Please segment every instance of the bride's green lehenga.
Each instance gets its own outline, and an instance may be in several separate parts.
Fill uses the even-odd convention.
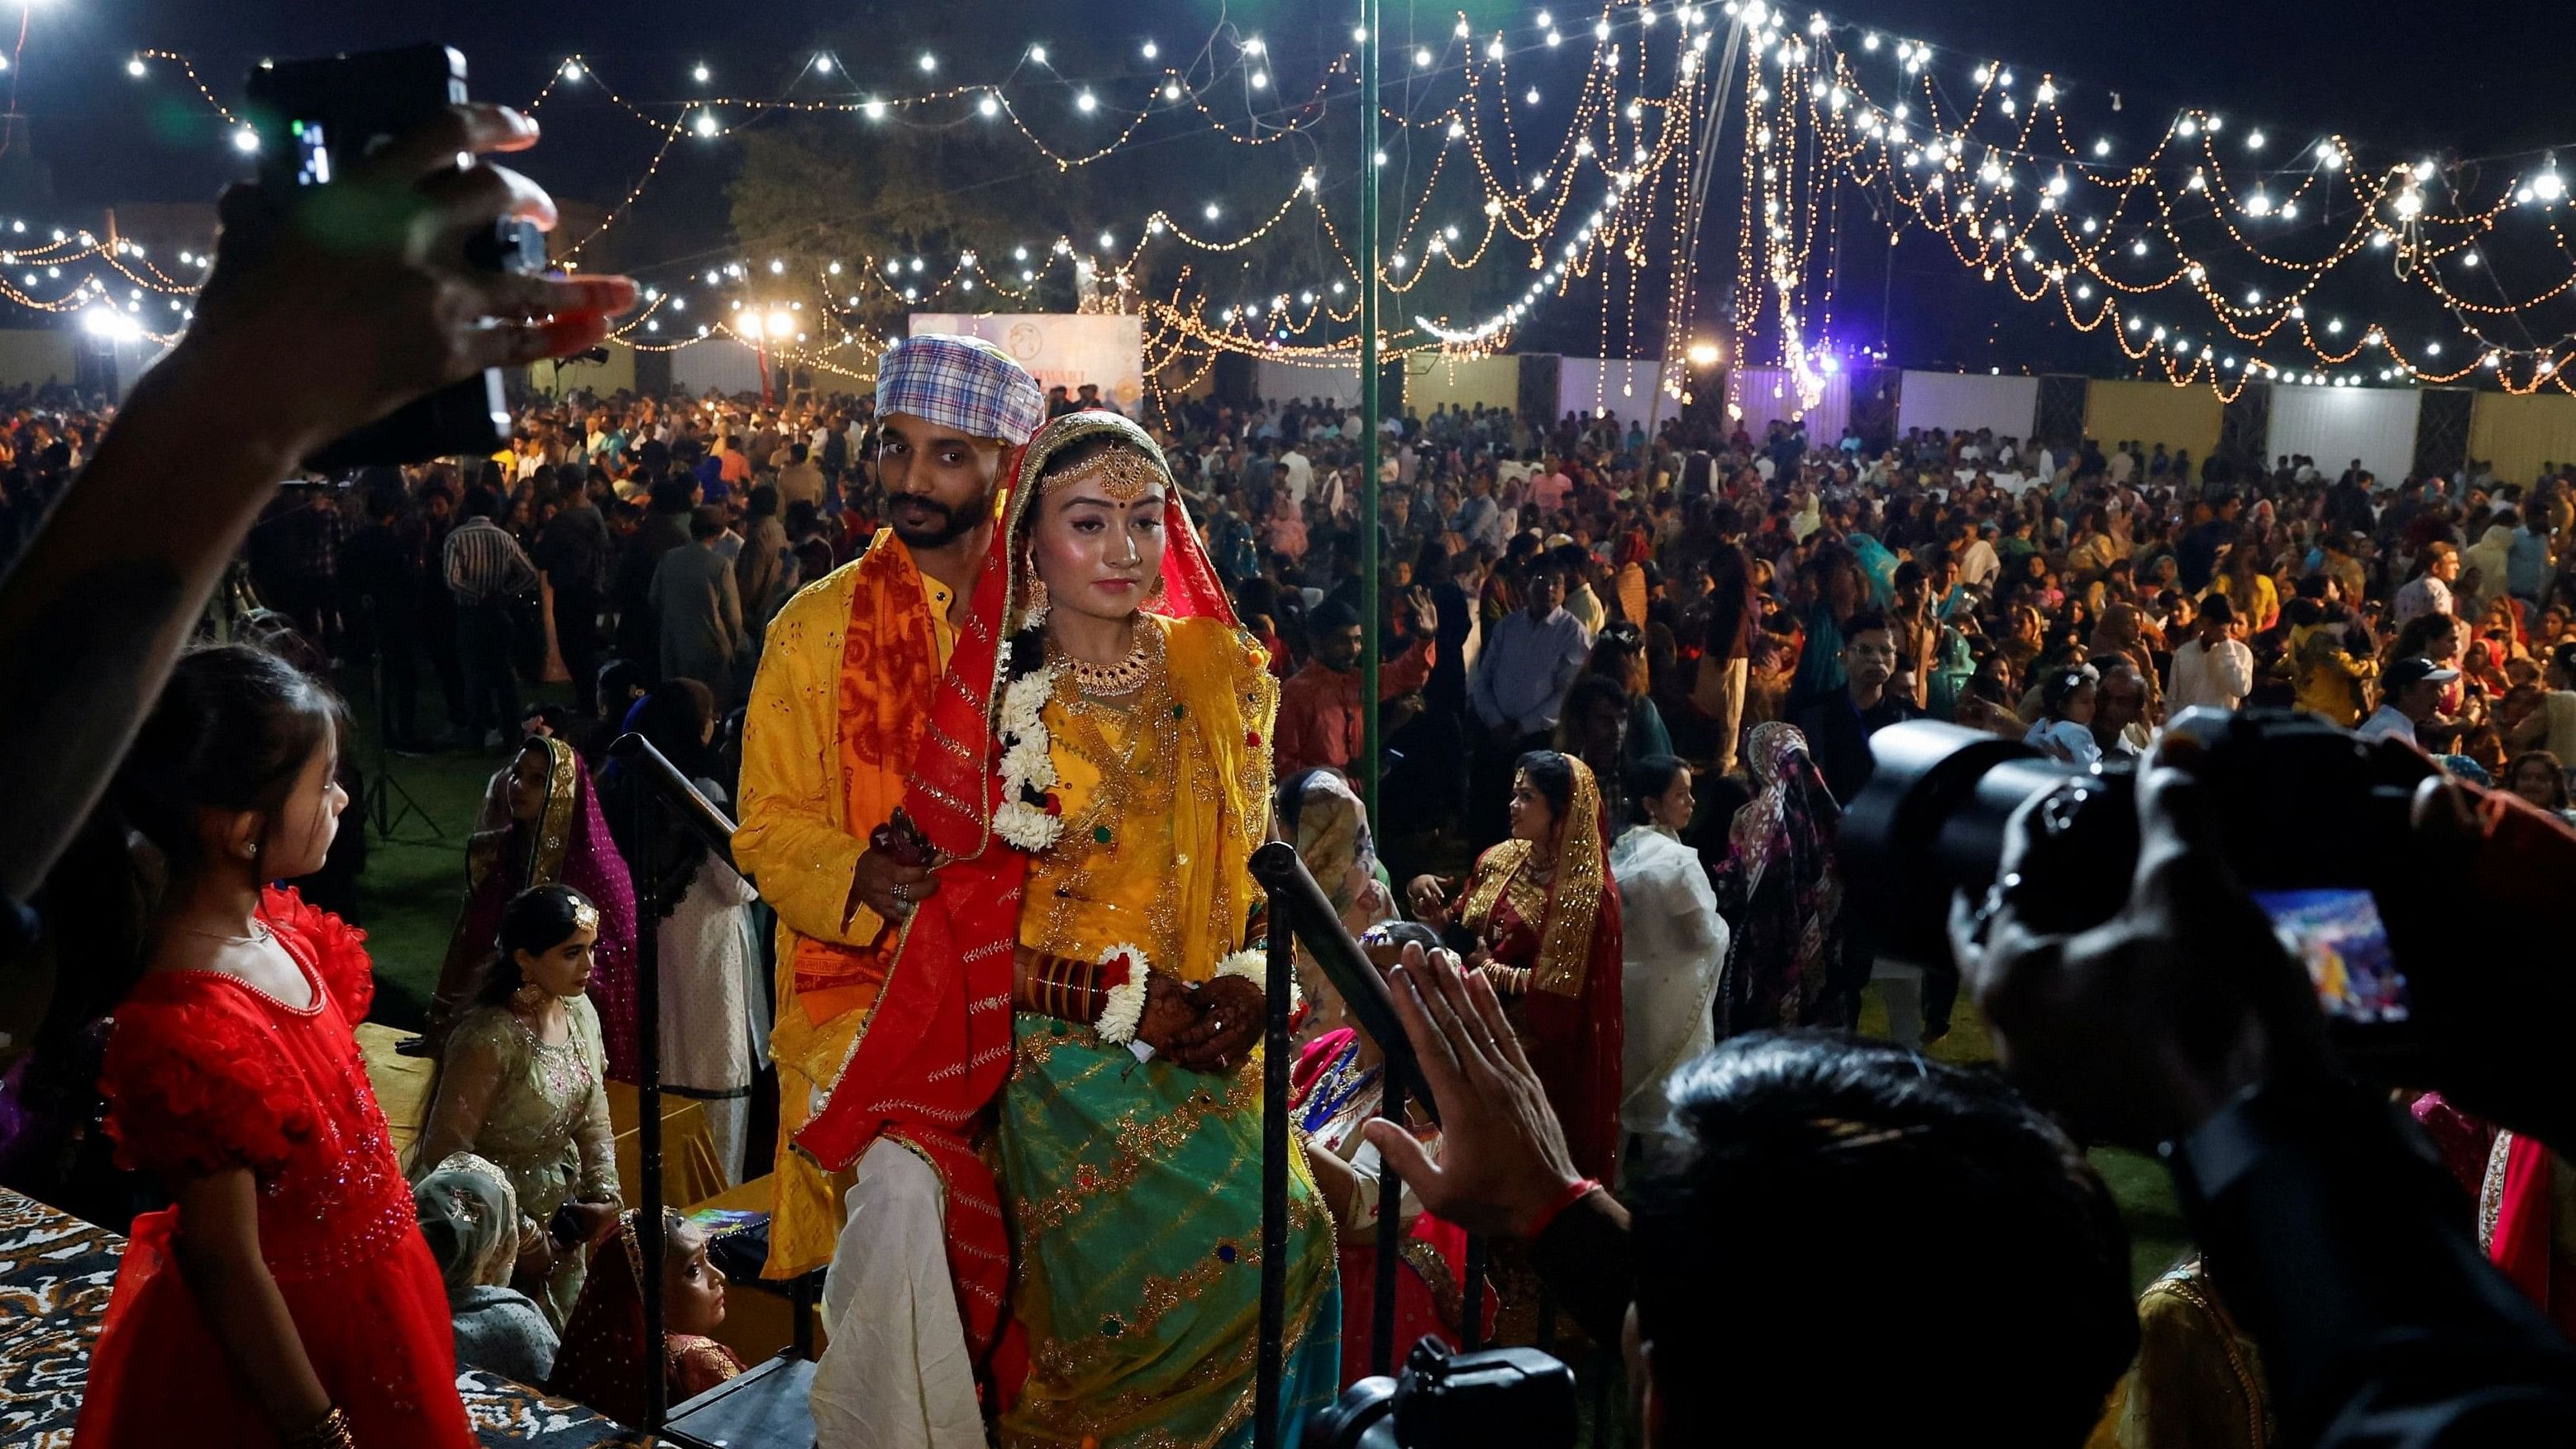
[[[1022,1012],[1016,1019],[1017,1058],[1001,1106],[1002,1180],[1016,1263],[1012,1310],[1029,1335],[1030,1374],[999,1428],[1005,1446],[1207,1446],[1252,1442],[1261,1277],[1262,1065],[1259,1054],[1218,1075],[1147,1061],[1055,1018]],[[1150,683],[1113,707],[1080,697],[1066,672],[1044,714],[1064,825],[1056,845],[1033,856],[1021,913],[1020,942],[1045,954],[1086,960],[1132,946],[1156,969],[1199,983],[1245,944],[1258,894],[1246,867],[1266,828],[1270,729],[1278,694],[1258,646],[1227,617],[1147,618]],[[1292,1147],[1282,1444],[1298,1443],[1304,1417],[1332,1401],[1338,1387],[1340,1316],[1331,1221],[1299,1149]],[[1129,425],[1066,420],[1034,443],[1023,479],[1035,479],[1051,446]],[[1174,502],[1167,531],[1174,551],[1197,547]]]

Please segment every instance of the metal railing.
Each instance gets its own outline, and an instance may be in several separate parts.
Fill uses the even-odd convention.
[[[639,1163],[641,1201],[637,1206],[639,1238],[644,1257],[641,1287],[648,1345],[663,1342],[665,1232],[662,1227],[664,1213],[658,924],[673,906],[654,885],[662,864],[654,857],[659,836],[648,813],[661,808],[729,867],[734,823],[643,736],[629,732],[609,746],[610,757],[650,788],[632,792],[630,835],[638,855],[633,874],[638,883],[637,964]],[[646,1431],[662,1431],[667,1413],[667,1379],[657,1355],[647,1355]]]
[[[1410,1098],[1436,1123],[1439,1109],[1409,1047],[1386,983],[1290,845],[1274,840],[1254,852],[1249,868],[1268,896],[1269,998],[1265,1044],[1262,1286],[1255,1432],[1258,1449],[1277,1449],[1284,1350],[1289,1110],[1289,989],[1296,945],[1302,944],[1341,995],[1357,1026],[1383,1053],[1381,1116],[1401,1123]],[[1401,1261],[1403,1184],[1393,1165],[1381,1157],[1370,1369],[1377,1376],[1393,1375],[1400,1360],[1395,1337],[1397,1275]],[[1483,1241],[1471,1237],[1466,1265],[1462,1349],[1477,1349],[1482,1315]]]

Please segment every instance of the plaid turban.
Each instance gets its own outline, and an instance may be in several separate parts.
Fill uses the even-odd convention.
[[[958,430],[972,437],[997,439],[1011,446],[1023,445],[1045,422],[1045,399],[1033,376],[993,343],[971,336],[931,334],[895,342],[880,359],[877,398],[878,413],[900,412]]]

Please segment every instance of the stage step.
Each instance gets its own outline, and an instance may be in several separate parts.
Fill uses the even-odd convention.
[[[808,1398],[815,1365],[791,1352],[768,1359],[730,1380],[672,1409],[663,1435],[670,1442],[693,1449],[811,1449],[815,1438]]]

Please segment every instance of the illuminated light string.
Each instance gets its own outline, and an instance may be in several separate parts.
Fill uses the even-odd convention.
[[[571,249],[575,254],[629,211],[658,172],[673,140],[682,133],[722,136],[734,128],[720,123],[712,125],[717,108],[747,108],[756,112],[775,109],[861,113],[880,118],[891,108],[973,96],[984,99],[1000,98],[999,107],[1038,150],[1064,169],[1110,154],[1135,130],[1132,123],[1108,146],[1084,155],[1061,154],[1049,147],[1024,124],[1000,86],[978,85],[952,86],[911,96],[843,101],[822,101],[787,98],[759,100],[737,97],[703,97],[683,103],[688,112],[679,122],[658,119],[602,78],[586,53],[574,52],[548,71],[548,79],[525,109],[534,114],[565,84],[596,86],[601,94],[641,122],[663,133],[663,143],[643,174],[603,225]],[[1492,167],[1483,154],[1481,131],[1471,107],[1464,116],[1458,107],[1427,120],[1386,113],[1397,125],[1448,128],[1452,139],[1460,139],[1463,126],[1480,173],[1493,182]],[[1526,240],[1544,240],[1543,229],[1562,209],[1558,206],[1547,219],[1533,218],[1514,187],[1488,185],[1492,198],[1504,203],[1500,216],[1504,229]],[[1297,129],[1293,124],[1265,136],[1238,136],[1218,120],[1202,98],[1204,87],[1190,85],[1179,71],[1166,70],[1163,86],[1182,86],[1193,107],[1232,139],[1258,145],[1276,141]],[[1327,66],[1325,76],[1305,108],[1318,107],[1337,76],[1356,86],[1355,68],[1347,51]],[[1593,78],[1606,68],[1586,67],[1585,103],[1575,110],[1578,125],[1602,109]],[[1443,246],[1421,249],[1448,257],[1455,267],[1471,266],[1484,255],[1483,243],[1461,254]],[[1506,63],[1510,50],[1499,31],[1484,53],[1498,68]],[[179,62],[194,79],[194,67],[175,52],[155,52],[149,54]],[[231,117],[200,83],[201,94],[221,114]],[[1507,124],[1506,137],[1516,152],[1518,141],[1516,130]],[[1467,70],[1472,83],[1481,77],[1471,55]],[[1554,28],[1541,12],[1540,32],[1553,36]],[[1262,47],[1251,41],[1243,53],[1258,57]],[[1132,114],[1138,121],[1154,109],[1150,101],[1145,109]],[[1695,9],[1680,12],[1687,22],[1699,18]],[[1508,112],[1508,88],[1498,92]],[[1399,291],[1410,287],[1409,283],[1396,282]],[[1413,219],[1419,219],[1421,208],[1418,204]],[[1535,238],[1529,234],[1535,229],[1543,234]]]
[[[1611,140],[1607,155],[1619,155],[1617,95],[1611,79],[1621,67],[1617,46],[1610,46],[1606,19],[1595,35],[1606,44],[1596,51],[1596,63],[1585,68],[1585,80],[1564,141],[1530,193],[1519,185],[1518,128],[1510,122],[1511,93],[1505,67],[1510,50],[1499,34],[1483,51],[1492,66],[1480,68],[1471,51],[1463,68],[1471,90],[1468,102],[1429,120],[1388,114],[1398,126],[1445,128],[1451,141],[1465,141],[1485,186],[1485,228],[1474,248],[1452,244],[1463,240],[1454,224],[1444,225],[1437,239],[1426,239],[1419,247],[1400,237],[1399,245],[1408,259],[1441,256],[1453,269],[1464,270],[1478,265],[1498,232],[1532,244],[1532,267],[1555,245],[1555,231],[1565,220],[1576,188],[1573,183],[1587,161],[1607,174],[1611,164],[1587,138],[1597,123],[1604,125]],[[526,109],[532,112],[541,109],[561,85],[593,85],[612,102],[662,134],[662,143],[650,165],[607,220],[572,249],[576,253],[632,208],[659,170],[671,144],[682,134],[707,134],[706,120],[714,115],[713,107],[765,107],[883,114],[890,104],[910,104],[975,95],[980,99],[996,94],[998,87],[954,87],[897,102],[873,100],[830,102],[795,100],[757,102],[721,97],[688,101],[681,121],[660,120],[602,80],[586,55],[576,53],[550,71],[547,81]],[[1505,117],[1504,136],[1509,176],[1498,176],[1485,147],[1481,104],[1476,103],[1476,93],[1485,83],[1487,69],[1502,77],[1493,94]],[[1157,215],[1164,226],[1143,228],[1137,243],[1165,228],[1188,244],[1211,250],[1239,250],[1275,225],[1277,218],[1232,243],[1219,243],[1175,225],[1166,211]],[[1203,87],[1189,86],[1185,91],[1200,114],[1233,139],[1261,145],[1284,137],[1292,128],[1283,128],[1268,136],[1238,137],[1222,124],[1201,98]],[[1390,267],[1383,275],[1383,284],[1400,293],[1415,287],[1428,269],[1427,259],[1420,266]],[[1636,159],[1650,187],[1660,181],[1673,149],[1669,135],[1652,159],[1642,155]],[[1345,325],[1357,307],[1346,313],[1323,301],[1308,311],[1300,329],[1327,318]],[[1670,101],[1640,95],[1630,99],[1625,113],[1633,122],[1648,106],[1663,114]],[[1352,77],[1348,55],[1331,64],[1316,93],[1319,102],[1336,77]],[[1685,75],[1694,72],[1707,43],[1704,29],[1683,56],[1681,68]],[[1432,191],[1428,186],[1408,217],[1406,237],[1423,219]],[[1180,330],[1210,342],[1225,334],[1200,326]],[[1355,279],[1358,271],[1334,233],[1341,262]],[[1639,244],[1632,239],[1625,252],[1633,267],[1642,258]],[[1129,285],[1125,268],[1112,268],[1111,276],[1122,289]],[[1007,281],[987,281],[994,293],[1014,295]],[[193,79],[195,69],[174,53],[152,52],[154,56],[180,61]],[[1329,214],[1319,203],[1316,210],[1328,233],[1333,233]],[[1062,164],[1067,163],[1031,134],[1029,140]],[[1548,45],[1555,43],[1556,31],[1541,15]],[[975,284],[971,278],[952,275],[951,281],[970,290]],[[207,92],[204,99],[229,120],[231,115]],[[1183,84],[1184,77],[1167,71],[1165,86]],[[167,286],[181,286],[154,267],[149,269]],[[1345,352],[1356,343],[1354,338],[1326,349]],[[1685,21],[1696,21],[1697,11],[1677,11]],[[654,322],[641,317],[632,320],[650,329]],[[1274,347],[1276,338],[1265,338],[1259,346]],[[1190,311],[1192,318],[1204,316],[1204,307]],[[687,344],[650,343],[659,349]],[[1544,200],[1532,202],[1532,194],[1544,192]],[[1636,69],[1641,75],[1645,68],[1641,57]],[[1611,250],[1610,239],[1605,238],[1603,250]],[[1635,279],[1631,277],[1632,312]],[[718,126],[717,135],[731,128]],[[918,287],[906,294],[918,296]]]
[[[2424,382],[2452,382],[2484,370],[2513,392],[2567,384],[2568,336],[2520,348],[2486,337],[2480,318],[2519,317],[2576,289],[2576,273],[2519,301],[2481,302],[2459,296],[2441,277],[2442,262],[2479,269],[2482,244],[2508,215],[2536,211],[2561,255],[2574,262],[2554,214],[2567,192],[2553,160],[2506,183],[2491,204],[2463,205],[2424,189],[2441,171],[2426,162],[2365,171],[2340,136],[2301,148],[2307,170],[2276,190],[2293,172],[2258,164],[2251,185],[2232,180],[2225,144],[2258,158],[2274,140],[2258,128],[2228,129],[2221,114],[2190,110],[2170,118],[2143,161],[2106,163],[2107,142],[2083,149],[2066,133],[2062,80],[2042,72],[2019,105],[2009,64],[1979,62],[1969,103],[1946,116],[1929,46],[1897,40],[1903,101],[1873,100],[1854,56],[1831,41],[1854,30],[1815,15],[1796,37],[1778,12],[1747,6],[1752,87],[1777,67],[1784,114],[1772,118],[1781,136],[1797,135],[1856,185],[1884,187],[1896,209],[1943,239],[1960,262],[2031,302],[2057,294],[2071,323],[2087,333],[2107,324],[2133,363],[2152,358],[2179,384],[2205,375],[2224,393],[2281,369],[2257,354],[2276,335],[2295,339],[2327,368],[2349,365],[2367,347],[2385,351],[2395,373]],[[2355,330],[2368,341],[2349,345],[2316,334],[2308,310],[2326,279],[2352,260],[2380,258],[2446,306],[2471,343],[2457,368],[2441,362],[2438,341],[2410,350],[2376,322]],[[2189,329],[2145,331],[2119,303],[2186,286],[2208,307],[2217,334],[2246,345],[2246,356],[2227,362]],[[2345,191],[2357,217],[2321,260],[2278,256],[2242,224],[2324,215]],[[2219,223],[2235,247],[2225,252],[2195,252],[2177,224],[2186,203]],[[2230,293],[2215,274],[2246,260],[2287,274],[2280,285]],[[2169,256],[2170,266],[2139,281],[2113,269],[2131,252]],[[2008,140],[1980,135],[1978,125],[2001,117],[2014,123]],[[1884,46],[1875,32],[1861,32],[1861,55],[1877,56]],[[2060,155],[2039,150],[2042,120]],[[2089,318],[2076,305],[2100,296]],[[1811,66],[1810,39],[1823,62]]]

